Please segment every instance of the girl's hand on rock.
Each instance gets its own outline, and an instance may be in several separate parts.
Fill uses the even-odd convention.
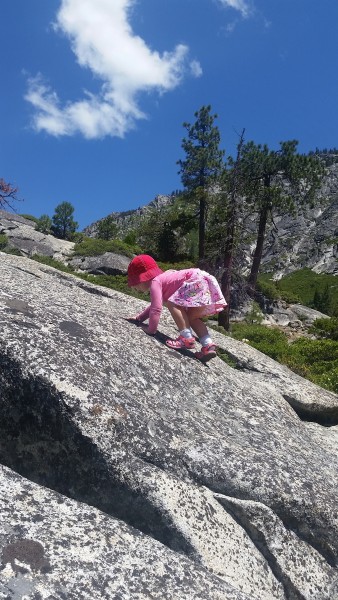
[[[154,334],[149,332],[149,330],[148,325],[147,325],[142,322],[136,317],[135,316],[133,317],[127,317],[127,321],[136,325],[142,328],[144,332],[148,335],[153,336]]]

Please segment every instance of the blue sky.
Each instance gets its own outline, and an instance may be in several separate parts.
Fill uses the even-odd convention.
[[[228,154],[234,154],[239,132],[245,127],[247,139],[277,148],[281,140],[298,139],[300,152],[338,145],[338,0],[0,0],[0,17],[2,25],[0,64],[2,86],[0,97],[0,176],[19,187],[19,196],[25,200],[17,206],[19,213],[52,216],[58,203],[65,201],[73,203],[79,230],[114,211],[130,210],[148,203],[158,194],[167,194],[182,187],[176,161],[183,157],[181,143],[185,133],[183,122],[194,122],[194,114],[202,105],[210,104],[221,134],[221,145]]]

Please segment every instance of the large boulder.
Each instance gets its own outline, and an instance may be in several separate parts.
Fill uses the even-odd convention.
[[[85,257],[75,256],[68,261],[69,266],[73,267],[76,271],[81,271],[96,275],[113,275],[126,274],[129,263],[131,259],[122,255],[110,252],[107,252],[98,256]]]
[[[176,334],[169,316],[164,310],[159,334],[152,338],[125,319],[139,311],[144,302],[117,292],[101,288],[21,257],[0,254],[0,316],[2,333],[0,343],[0,463],[34,483],[36,496],[41,489],[42,504],[48,503],[42,485],[57,493],[61,507],[82,502],[78,529],[71,524],[67,546],[71,553],[78,542],[92,558],[90,566],[84,559],[78,567],[86,579],[96,568],[96,537],[104,555],[107,546],[100,542],[104,526],[111,532],[121,520],[123,542],[112,559],[130,564],[116,579],[123,588],[97,592],[95,598],[141,598],[249,598],[253,600],[337,600],[338,519],[336,501],[338,478],[338,454],[336,428],[338,423],[338,397],[306,381],[241,342],[215,333],[216,342],[236,358],[237,370],[217,358],[205,367],[188,351],[181,353],[170,350],[164,344],[165,339]],[[55,527],[56,512],[33,508],[25,510],[12,527],[10,514],[3,510],[2,565],[13,585],[13,570],[22,566],[20,586],[44,585],[44,597],[73,598],[73,587],[60,548],[64,540]],[[146,573],[150,545],[165,564],[164,573],[183,577],[177,561],[181,560],[183,570],[192,565],[188,587],[162,587],[154,572],[146,593],[136,572]],[[38,559],[47,569],[25,568],[24,554],[29,540],[34,541]],[[142,565],[133,563],[135,546],[127,526],[138,533],[138,544],[146,543]],[[100,516],[90,516],[84,530],[82,514],[94,515],[94,508],[105,513],[103,528]],[[64,532],[69,521],[60,507],[59,522]],[[45,560],[56,569],[53,583]],[[112,572],[106,562],[102,565],[108,581]],[[6,501],[12,497],[11,487],[3,492]],[[25,594],[29,600],[36,597],[31,589]],[[15,559],[21,540],[24,550]]]
[[[296,304],[292,304],[289,308],[299,319],[307,325],[311,326],[314,322],[314,321],[318,319],[329,318],[329,316],[321,312],[311,308],[302,305]]]
[[[35,222],[14,213],[10,213],[6,211],[0,210],[0,234],[6,235],[9,247],[20,251],[21,254],[28,257],[35,255],[47,256],[65,263],[73,255],[74,242],[59,239],[49,234],[45,234],[35,230]]]

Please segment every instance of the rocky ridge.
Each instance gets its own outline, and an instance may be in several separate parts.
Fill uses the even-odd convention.
[[[131,210],[119,212],[113,212],[84,228],[83,233],[89,237],[96,237],[98,225],[104,218],[111,217],[115,220],[121,234],[124,235],[134,228],[142,219],[148,215],[150,211],[155,210],[160,211],[175,199],[175,195],[163,195],[159,194],[151,201],[147,204]]]
[[[165,339],[176,334],[169,315],[164,310],[158,335],[151,337],[125,319],[141,309],[143,301],[101,288],[22,257],[0,254],[0,316],[2,336],[0,342],[0,460],[1,466],[0,593],[4,598],[35,600],[43,598],[129,600],[338,600],[338,519],[336,505],[338,462],[338,397],[296,375],[245,344],[215,332],[216,343],[233,357],[238,367],[233,369],[217,358],[205,367],[188,351],[181,353],[167,349]]]

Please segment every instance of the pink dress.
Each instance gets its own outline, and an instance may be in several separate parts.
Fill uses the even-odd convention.
[[[208,273],[197,268],[178,270],[169,270],[157,276],[151,281],[150,292],[151,304],[141,313],[137,316],[137,320],[144,321],[149,318],[149,332],[153,334],[156,332],[163,306],[168,300],[176,305],[186,308],[199,307],[204,307],[201,316],[207,316],[215,314],[223,310],[227,304],[224,298],[216,278]]]

